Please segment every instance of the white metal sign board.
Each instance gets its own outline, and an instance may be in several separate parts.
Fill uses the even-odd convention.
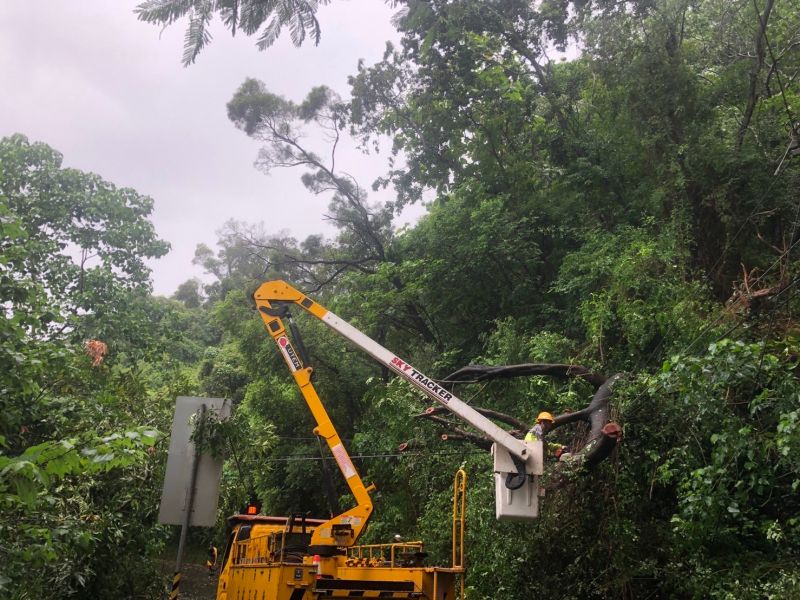
[[[193,457],[195,450],[194,443],[190,440],[197,418],[192,416],[200,413],[204,404],[206,413],[221,420],[227,419],[230,414],[231,404],[228,400],[217,398],[177,397],[175,410],[158,520],[162,524],[182,525],[188,501]],[[200,455],[195,485],[195,491],[189,525],[210,527],[216,523],[219,489],[222,467],[222,459],[211,457],[208,453]]]

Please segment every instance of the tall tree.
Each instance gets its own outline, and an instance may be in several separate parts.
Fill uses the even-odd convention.
[[[16,248],[17,258],[5,266],[16,279],[34,282],[42,287],[47,296],[51,314],[60,316],[61,324],[48,329],[47,335],[55,337],[71,337],[75,342],[95,336],[120,345],[138,341],[143,332],[132,316],[137,312],[137,302],[147,295],[150,289],[148,260],[165,255],[170,246],[157,237],[153,225],[147,219],[153,208],[153,200],[127,188],[119,188],[96,175],[62,167],[62,155],[43,143],[31,143],[21,134],[0,140],[0,198],[6,210],[16,218],[24,233]]]
[[[4,566],[0,582],[0,595],[11,598],[101,598],[146,596],[160,587],[153,557],[163,540],[153,521],[153,506],[156,501],[156,427],[162,427],[158,392],[146,389],[140,357],[152,355],[159,327],[152,317],[162,315],[150,298],[149,269],[144,261],[164,254],[169,246],[158,239],[148,219],[153,201],[129,189],[120,189],[96,175],[62,167],[62,155],[43,143],[31,143],[22,135],[0,139],[0,304],[4,313],[0,333],[0,553]],[[113,551],[128,556],[124,571],[102,564]]]

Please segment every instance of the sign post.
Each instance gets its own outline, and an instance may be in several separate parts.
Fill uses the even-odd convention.
[[[215,524],[222,464],[221,460],[202,453],[193,440],[202,441],[207,420],[213,415],[222,421],[230,415],[230,403],[223,399],[187,397],[177,397],[166,471],[159,513],[159,523],[181,525],[175,570],[169,600],[177,600],[179,593],[183,558],[189,526],[211,526]]]
[[[179,595],[183,557],[187,535],[190,523],[196,489],[196,484],[200,453],[195,443],[193,446],[189,484],[186,491],[186,499],[184,515],[180,534],[174,575],[169,600],[176,600]],[[195,413],[197,426],[195,439],[199,441],[203,440],[203,431],[206,412],[206,404],[201,404],[200,409]]]

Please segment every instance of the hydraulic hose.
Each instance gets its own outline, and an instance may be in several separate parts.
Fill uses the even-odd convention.
[[[516,474],[508,472],[505,484],[508,489],[513,490],[520,489],[526,482],[528,476],[527,475],[525,467],[525,462],[512,453],[511,458],[517,470]]]

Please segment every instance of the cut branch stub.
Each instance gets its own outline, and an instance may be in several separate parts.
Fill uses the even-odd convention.
[[[589,436],[590,441],[599,437],[604,426],[608,423],[609,409],[609,404],[614,384],[621,378],[622,374],[618,373],[607,379],[597,390],[588,406],[578,411],[558,415],[551,424],[545,424],[544,431],[546,433],[566,424],[582,420],[590,423],[591,428]]]
[[[583,458],[583,464],[585,468],[591,469],[609,456],[622,438],[622,428],[617,424],[612,422],[605,425],[602,429],[599,437],[592,440],[581,450]]]

